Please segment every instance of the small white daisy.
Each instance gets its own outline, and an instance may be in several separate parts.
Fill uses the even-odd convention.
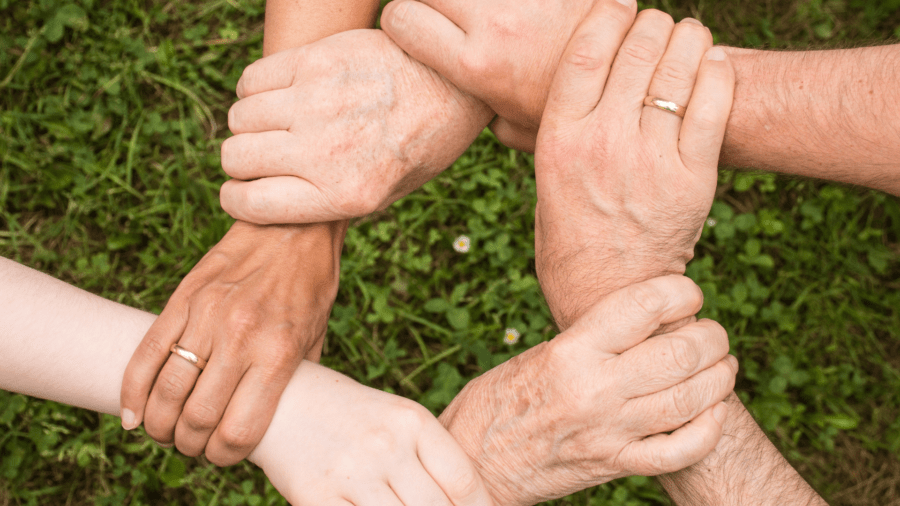
[[[453,245],[454,250],[461,253],[466,253],[469,251],[471,242],[469,238],[465,235],[461,235],[454,240]]]
[[[520,334],[515,328],[507,328],[505,331],[504,342],[509,345],[512,345],[518,342]]]
[[[708,218],[706,222],[706,225],[710,227],[715,227],[717,224],[717,220],[716,220],[712,218]]]

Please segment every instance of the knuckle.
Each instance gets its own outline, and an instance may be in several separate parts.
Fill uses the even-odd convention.
[[[161,357],[169,354],[169,346],[156,337],[150,337],[143,340],[139,349],[139,358],[143,361],[153,361],[157,360]]]
[[[187,395],[189,389],[187,379],[178,374],[174,374],[170,372],[160,375],[154,388],[162,401],[170,403],[179,402]]]
[[[679,421],[693,418],[696,402],[696,392],[685,383],[681,383],[673,387],[670,405],[670,411],[668,415],[671,419],[675,419]]]
[[[257,442],[253,429],[246,424],[230,422],[231,423],[224,423],[219,426],[219,438],[222,444],[227,448],[234,450],[246,450],[252,448]]]
[[[451,483],[453,488],[450,494],[450,498],[457,504],[474,504],[478,502],[476,499],[481,491],[481,484],[480,477],[472,466],[459,464],[450,475],[452,479],[447,483]]]
[[[640,284],[632,285],[628,294],[629,298],[644,317],[652,317],[661,314],[666,304],[666,299],[660,292],[649,285],[641,282]]]
[[[710,135],[717,134],[720,130],[724,129],[723,115],[717,110],[716,105],[705,101],[698,101],[689,105],[694,109],[692,111],[691,128],[699,133]]]
[[[656,74],[654,78],[658,84],[665,86],[682,87],[686,85],[690,85],[693,81],[696,69],[687,68],[682,62],[664,62],[657,67]]]
[[[712,320],[705,319],[696,323],[703,325],[703,337],[708,341],[709,341],[713,348],[718,350],[723,358],[728,352],[730,348],[730,344],[727,331],[719,323]]]
[[[501,39],[508,38],[519,38],[528,27],[523,20],[524,18],[517,12],[513,10],[502,10],[493,14],[486,20],[488,33],[490,33],[494,36]]]
[[[189,428],[199,432],[204,432],[214,428],[220,419],[220,415],[219,410],[207,404],[202,403],[198,403],[188,407],[182,415],[185,423]]]
[[[700,364],[700,356],[693,344],[693,340],[683,334],[679,336],[673,336],[667,339],[667,345],[672,364],[678,369],[687,373],[694,371]]]
[[[659,60],[662,52],[650,37],[642,36],[636,36],[634,40],[622,46],[620,53],[624,58],[628,60],[629,65],[655,66]]]
[[[240,306],[231,309],[225,318],[226,326],[235,334],[241,336],[259,328],[262,322],[262,315],[258,308],[244,306]]]
[[[244,209],[249,215],[257,217],[266,215],[271,211],[272,203],[265,192],[251,191],[249,189],[243,194]]]
[[[488,56],[478,51],[462,51],[459,55],[459,66],[465,76],[483,76],[493,75],[494,67]]]
[[[608,67],[610,63],[603,55],[602,49],[598,43],[590,36],[584,35],[579,37],[570,44],[570,48],[565,55],[566,64],[586,72],[593,72]]]
[[[718,384],[722,387],[718,390],[720,391],[730,392],[734,387],[736,380],[737,371],[724,359],[717,364],[718,376]]]

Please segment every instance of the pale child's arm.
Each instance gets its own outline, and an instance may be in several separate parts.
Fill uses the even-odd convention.
[[[250,460],[260,465],[278,490],[293,504],[380,506],[385,504],[467,506],[491,506],[491,500],[470,460],[437,420],[423,407],[411,401],[360,385],[347,377],[310,362],[303,362],[289,381],[269,427],[258,447],[250,454]],[[155,316],[88,293],[9,260],[0,259],[0,388],[110,414],[118,414],[121,378],[129,358]]]

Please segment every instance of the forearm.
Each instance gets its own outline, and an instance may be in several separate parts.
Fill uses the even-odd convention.
[[[326,1],[308,0],[268,0],[266,4],[264,35],[264,56],[284,50],[305,45],[337,33],[354,29],[373,27],[379,4],[377,0],[330,0]]]
[[[120,411],[120,390],[124,371],[132,354],[156,316],[94,295],[0,256],[0,303],[4,309],[0,314],[0,389],[37,397],[117,416]],[[302,382],[299,370],[291,381],[291,385]]]
[[[900,45],[839,50],[787,52],[729,49],[737,76],[734,106],[729,121],[721,161],[730,165],[768,170],[799,176],[823,179],[870,187],[900,196],[900,116],[893,113],[900,102],[900,89],[896,85],[900,77]]]
[[[304,45],[343,31],[373,26],[378,3],[372,0],[340,0],[328,2],[320,2],[308,0],[268,0],[266,6],[263,55],[267,56],[276,52]],[[339,259],[348,223],[344,221],[306,225],[289,225],[274,227],[263,227],[240,221],[233,226],[232,233],[238,233],[249,240],[263,242],[283,242],[288,241],[303,245],[305,250],[314,245],[315,254],[332,255],[334,268],[339,268]],[[312,355],[318,355],[321,350],[314,350]]]
[[[132,353],[156,317],[150,314],[103,299],[4,258],[0,258],[0,303],[4,309],[0,314],[0,385],[3,389],[52,400],[104,413],[118,415],[122,377]]]
[[[724,426],[722,438],[714,451],[701,462],[678,472],[660,476],[659,480],[676,504],[697,506],[708,505],[720,506],[750,504],[762,506],[787,504],[796,505],[826,505],[822,499],[784,458],[769,440],[737,397],[733,393],[726,401],[730,410]]]

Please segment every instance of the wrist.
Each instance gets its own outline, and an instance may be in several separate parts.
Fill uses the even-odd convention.
[[[552,260],[538,263],[537,269],[539,281],[548,305],[560,331],[566,330],[588,310],[608,294],[627,286],[658,277],[670,275],[683,275],[686,271],[686,262],[681,258],[666,261],[662,259],[662,255],[650,255],[642,259],[640,255],[629,258],[615,258],[605,255],[601,257],[581,258],[574,261],[561,262]],[[587,276],[576,276],[580,273],[591,273]]]
[[[680,471],[659,476],[659,481],[676,505],[708,506],[721,506],[749,504],[774,506],[782,504],[821,505],[826,504],[785,459],[764,433],[734,393],[725,399],[729,412],[723,428],[723,435],[715,449],[701,462]]]

